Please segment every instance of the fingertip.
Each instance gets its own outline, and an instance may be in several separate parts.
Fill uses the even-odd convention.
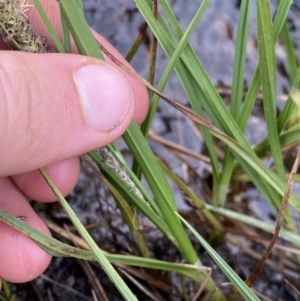
[[[60,192],[65,196],[69,194],[73,189],[77,183],[80,171],[80,162],[78,157],[74,157],[63,161],[46,166],[44,169],[48,174],[53,181]],[[33,171],[13,176],[11,178],[15,184],[25,195],[34,200],[37,200],[43,202],[52,202],[58,200],[38,170]]]
[[[0,221],[0,235],[1,239],[0,260],[0,275],[8,281],[16,283],[23,283],[34,279],[43,273],[49,265],[52,257],[44,251],[32,240],[25,235]],[[44,227],[40,224],[35,223],[35,225],[29,224],[45,234],[50,235],[50,232]]]
[[[34,279],[44,272],[51,260],[51,256],[43,250],[30,238],[3,222],[0,222],[0,239],[1,243],[0,254],[0,276],[8,281],[20,283]],[[22,216],[27,224],[50,236],[52,235],[44,222],[40,219],[30,206],[25,196],[20,193],[10,179],[6,178],[0,178],[0,208],[6,212],[14,216]]]

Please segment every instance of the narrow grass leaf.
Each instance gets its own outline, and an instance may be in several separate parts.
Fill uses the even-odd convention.
[[[71,53],[71,38],[69,29],[67,21],[62,10],[61,5],[60,7],[60,13],[61,25],[63,38],[63,42],[64,48],[66,52],[67,53]]]
[[[51,255],[57,257],[69,257],[92,261],[99,261],[92,251],[85,250],[71,246],[43,233],[12,215],[0,209],[0,220],[6,223],[32,239],[42,248]],[[160,270],[181,273],[199,282],[199,272],[203,272],[206,268],[194,265],[170,263],[164,261],[153,259],[137,257],[138,256],[108,254],[101,250],[110,263],[134,266],[139,267]]]
[[[176,239],[179,248],[184,255],[184,256],[190,263],[194,263],[198,261],[198,258],[185,232],[179,219],[174,213],[177,209],[172,191],[167,181],[159,164],[145,138],[142,134],[136,123],[132,122],[126,133],[123,136],[125,141],[139,165],[156,200],[158,206],[173,234]]]
[[[183,191],[185,195],[189,198],[192,205],[194,207],[201,212],[210,224],[214,229],[221,233],[224,232],[223,226],[222,225],[218,219],[208,210],[206,208],[202,200],[200,200],[198,196],[193,192],[191,188],[174,173],[171,170],[167,165],[162,162],[162,160],[158,159],[161,166],[165,174]]]
[[[101,171],[105,176],[113,185],[115,187],[127,198],[156,225],[168,238],[172,242],[177,246],[176,241],[169,227],[162,218],[161,216],[157,215],[145,201],[140,199],[138,196],[131,192],[129,187],[118,177],[114,171],[110,170],[102,165],[98,160],[96,152],[90,152],[89,155],[92,159],[94,159],[98,166]]]
[[[298,65],[293,42],[291,36],[288,26],[288,23],[286,19],[282,28],[282,35],[283,41],[286,51],[288,67],[289,67],[289,71],[290,81],[294,83],[295,77],[296,79],[297,67]],[[276,0],[279,5],[286,0]]]
[[[33,0],[33,2],[41,17],[52,39],[55,45],[60,53],[64,53],[66,52],[52,24],[47,15],[40,2],[40,0]]]
[[[185,49],[189,39],[196,27],[200,21],[208,6],[211,0],[204,0],[201,4],[191,22],[182,36],[181,34],[180,40],[169,60],[167,65],[157,85],[157,91],[163,91],[164,88],[171,74],[180,58],[181,55]],[[212,139],[210,135],[206,130],[202,128],[202,134],[210,156],[213,169],[213,176],[217,181],[219,174],[218,161]],[[151,126],[152,121],[156,112],[159,101],[159,95],[154,95],[151,99],[149,112],[145,121],[142,125],[141,129],[144,135],[147,136]],[[197,93],[193,88],[190,82],[188,77],[183,77],[182,79],[185,83],[183,87],[188,96],[189,99],[195,99],[192,102],[193,109],[197,112],[202,116],[204,115],[202,109],[198,104],[199,95]],[[137,166],[133,165],[133,170],[137,172]]]
[[[255,71],[247,92],[242,110],[238,120],[238,124],[243,131],[245,130],[248,121],[252,111],[256,98],[258,92],[261,84],[260,70],[258,65]],[[280,5],[278,6],[274,21],[274,41],[277,41],[283,26],[288,14],[290,7],[292,3],[292,0],[285,0],[280,2]]]
[[[217,207],[206,203],[206,207],[212,211],[216,213],[238,221],[244,223],[248,225],[269,233],[274,233],[274,228],[275,228],[273,223],[271,224],[260,220],[251,216],[244,214],[240,212],[233,211],[225,208]],[[295,246],[299,247],[300,249],[300,235],[297,233],[282,228],[279,233],[279,237],[280,237],[288,241]]]
[[[130,49],[125,57],[125,59],[129,62],[132,60],[139,48],[142,43],[143,39],[145,36],[146,35],[148,26],[146,22],[141,26],[140,32],[138,36],[132,45]]]
[[[195,236],[201,244],[203,247],[212,258],[218,266],[224,273],[232,283],[244,299],[248,301],[255,301],[253,300],[259,301],[259,299],[253,292],[245,283],[234,271],[220,256],[202,237],[187,221],[178,214],[178,215],[184,223]]]
[[[270,190],[270,186],[265,189],[263,188],[267,186],[267,183],[275,189],[271,192],[274,196],[275,191],[279,192],[282,197],[284,190],[284,183],[258,159],[252,149],[245,148],[235,140],[224,133],[208,121],[183,105],[170,99],[158,91],[146,81],[113,57],[104,47],[100,45],[103,52],[107,55],[117,64],[136,79],[145,84],[145,86],[157,94],[168,103],[192,120],[208,129],[212,134],[227,144],[235,152],[236,158],[244,169],[248,172],[253,182],[258,185],[258,187],[263,192]],[[139,129],[134,127],[137,125],[133,123],[126,133],[127,135],[130,129],[132,136],[136,135],[135,139],[136,144],[138,144],[138,140],[136,138],[139,134]],[[299,211],[300,205],[294,195],[290,200],[297,210]],[[138,153],[137,148],[136,148],[134,153],[140,156],[141,160],[144,158]],[[280,206],[279,200],[276,204],[278,209]],[[146,142],[144,150],[149,147]],[[125,143],[130,143],[134,146],[129,140]],[[139,152],[143,152],[143,148],[141,148]],[[140,140],[144,140],[141,136]],[[249,163],[249,167],[245,164]],[[268,197],[268,193],[264,194]],[[280,188],[278,186],[280,182]],[[278,183],[278,185],[274,183]]]
[[[241,2],[239,18],[238,27],[235,45],[235,50],[234,65],[232,85],[232,91],[230,103],[230,111],[233,117],[237,118],[240,113],[242,101],[244,84],[244,78],[246,58],[246,53],[249,25],[251,6],[251,0],[245,0]]]
[[[106,273],[110,279],[115,285],[124,298],[125,300],[132,301],[137,300],[136,298],[126,284],[107,259],[88,232],[82,224],[77,216],[74,212],[71,207],[57,188],[51,179],[48,175],[44,170],[40,169],[42,175],[57,198],[60,204],[64,209],[67,213],[70,219],[76,228],[79,233],[85,240],[93,252],[98,262]]]
[[[67,21],[69,29],[71,32],[77,48],[80,54],[82,54],[101,59],[103,59],[103,57],[95,39],[88,25],[83,13],[82,6],[78,1],[59,0],[59,2],[64,15]]]
[[[237,125],[235,121],[227,109],[223,101],[212,83],[203,67],[188,43],[185,51],[185,53],[181,55],[181,59],[178,62],[175,69],[184,89],[196,92],[197,97],[193,99],[189,99],[193,107],[199,108],[202,106],[212,122],[230,136],[234,137],[238,143],[250,152],[253,152],[248,142]],[[167,56],[171,56],[177,43],[168,27],[160,17],[156,23],[151,16],[149,5],[148,1],[138,1],[136,0],[137,6],[147,21],[149,26],[156,35],[159,42]],[[249,175],[252,180],[260,184],[258,188],[268,200],[271,200],[271,196],[267,193],[265,188],[266,184],[263,183],[264,179],[259,179],[260,174],[248,168]],[[175,18],[168,20],[171,24],[177,22]],[[169,5],[162,0],[161,5],[165,5],[169,9]],[[199,99],[203,100],[199,106]],[[182,37],[182,31],[178,34]],[[191,101],[196,100],[195,104]]]
[[[257,5],[258,38],[259,59],[260,63],[260,70],[262,85],[264,112],[267,127],[270,146],[273,157],[276,170],[279,176],[284,177],[284,168],[279,140],[279,135],[275,126],[276,122],[276,72],[275,49],[274,35],[273,28],[270,4],[268,0],[258,0]]]
[[[205,0],[201,5],[197,11],[191,22],[185,32],[182,36],[178,44],[174,50],[168,61],[168,63],[160,79],[156,89],[161,92],[162,92],[171,74],[175,67],[175,66],[184,50],[191,36],[208,6],[211,1]],[[151,126],[152,121],[156,112],[159,100],[159,95],[154,95],[151,100],[149,111],[146,119],[141,128],[145,136],[147,136]]]
[[[237,120],[241,110],[243,93],[244,81],[245,66],[246,60],[246,50],[248,35],[249,25],[251,6],[251,1],[247,0],[241,2],[238,26],[235,49],[234,67],[232,89],[232,93],[230,103],[230,111],[233,117]],[[227,191],[231,177],[235,159],[233,155],[227,147],[225,154],[223,167],[219,183],[218,182],[217,200],[216,205],[223,206],[225,202],[227,194]]]

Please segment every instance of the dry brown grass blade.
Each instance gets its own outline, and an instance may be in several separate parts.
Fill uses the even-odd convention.
[[[128,273],[125,270],[121,269],[120,270],[124,275],[128,279],[137,287],[147,296],[149,297],[149,300],[158,301],[165,301],[165,299],[163,299],[159,296],[156,293],[154,296],[153,292],[149,291],[149,289],[135,278],[133,277]]]
[[[221,131],[211,123],[188,108],[181,104],[167,97],[160,92],[156,89],[147,81],[130,68],[126,66],[111,54],[102,44],[98,42],[98,45],[101,51],[109,58],[118,66],[138,81],[145,85],[147,88],[156,94],[162,99],[166,101],[166,102],[186,116],[190,119],[212,131],[224,136],[224,133]]]
[[[293,296],[294,295],[296,300],[299,300],[300,295],[300,291],[296,288],[296,286],[291,283],[287,280],[285,279],[286,284],[290,287],[293,292]]]
[[[131,61],[142,42],[145,37],[147,31],[148,25],[146,22],[141,26],[140,32],[138,36],[133,44],[131,48],[125,57],[125,59],[129,62]]]
[[[189,149],[184,146],[166,139],[156,134],[151,130],[150,129],[149,135],[149,139],[151,139],[151,140],[159,143],[167,147],[175,150],[181,153],[189,156],[199,160],[210,164],[210,159],[209,157],[198,153]]]
[[[246,281],[249,287],[252,287],[259,276],[264,266],[266,261],[270,254],[278,236],[284,217],[285,212],[288,205],[291,192],[294,181],[294,176],[296,175],[300,162],[300,147],[299,149],[296,158],[291,171],[289,177],[286,188],[281,207],[279,211],[275,227],[274,233],[270,242],[265,252],[262,257],[256,265],[252,273],[248,279]]]
[[[85,300],[89,301],[92,299],[74,289],[69,286],[56,281],[50,278],[44,274],[43,274],[39,277],[42,279],[47,282],[51,283],[73,294],[79,298],[81,298],[81,300]]]

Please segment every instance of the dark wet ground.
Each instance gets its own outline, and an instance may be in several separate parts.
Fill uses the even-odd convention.
[[[238,17],[238,1],[213,0],[192,37],[190,42],[217,87],[230,89],[234,54],[234,39]],[[96,228],[90,232],[102,248],[114,252],[136,252],[134,246],[127,241],[128,231],[124,226],[112,199],[103,188],[103,184],[98,179],[85,164],[78,185],[68,199],[86,224],[96,224]],[[46,272],[44,278],[40,278],[28,284],[13,286],[18,300],[92,300],[91,286],[77,260],[56,258]],[[86,15],[92,27],[102,34],[125,56],[144,22],[131,0],[84,0]],[[153,132],[174,142],[179,143],[199,153],[203,152],[204,148],[198,131],[191,122],[165,103],[161,103],[153,125]],[[256,288],[259,292],[273,300],[298,300],[284,280],[283,274],[271,267],[277,264],[284,255],[280,250],[272,255],[270,263],[261,276]],[[219,253],[238,273],[245,280],[257,262],[253,254],[249,254],[232,243],[215,248]],[[146,226],[144,232],[156,258],[172,261],[179,258],[179,254],[159,232]],[[257,215],[268,220],[271,215],[269,208],[256,190],[246,188],[243,193],[239,193],[237,197]],[[255,2],[253,0],[251,29],[248,43],[247,62],[247,69],[245,77],[245,87],[249,83],[258,59],[255,22]],[[174,0],[170,3],[183,29],[187,27],[201,1],[197,0]],[[194,175],[187,171],[187,165],[174,156],[158,143],[150,142],[153,149],[188,183]],[[257,101],[256,115],[252,116],[246,133],[249,140],[255,145],[265,134],[261,102]],[[147,77],[149,53],[149,33],[132,63],[141,76]],[[278,95],[286,93],[290,87],[284,71],[286,67],[283,45],[278,44],[276,50],[280,71],[278,75]],[[205,179],[208,175],[210,167],[194,159],[186,158],[195,168],[198,174],[197,193],[201,196],[207,196]],[[294,2],[289,22],[295,43],[300,44],[300,0]],[[175,100],[186,103],[186,98],[175,75],[169,81],[164,93]],[[94,269],[110,301],[123,300],[103,273],[98,269]],[[213,268],[215,281],[220,284],[228,281],[195,241],[196,248],[204,264]],[[68,219],[55,204],[48,213],[60,224],[64,222],[69,225]],[[167,60],[162,51],[158,49],[158,55],[156,80],[166,67]],[[190,210],[178,189],[174,188],[179,207],[184,210]],[[288,279],[295,284],[300,283],[300,272],[290,270]],[[183,300],[175,294],[160,292],[166,300]],[[142,293],[127,281],[140,300],[150,300]],[[258,242],[253,248],[258,255],[263,253],[265,246]],[[172,286],[179,287],[179,279],[175,277],[164,281]],[[197,229],[201,234],[206,235],[205,227],[199,223]],[[230,95],[224,92],[224,101],[228,102]],[[58,284],[52,284],[46,277],[56,280]],[[72,288],[86,297],[72,292],[67,288]],[[117,144],[126,152],[124,145],[121,141]],[[37,292],[41,293],[43,299],[37,298]],[[233,243],[237,237],[233,234],[231,236]]]

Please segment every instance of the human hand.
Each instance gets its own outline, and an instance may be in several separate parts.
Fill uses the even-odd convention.
[[[4,43],[0,42],[0,127],[1,146],[0,151],[0,208],[15,216],[27,216],[25,222],[50,235],[46,226],[29,205],[27,197],[45,202],[55,201],[55,197],[36,169],[44,167],[62,193],[66,195],[72,190],[77,181],[79,173],[79,155],[110,143],[123,134],[133,118],[139,123],[145,118],[148,107],[148,98],[146,89],[134,79],[118,68],[110,61],[105,62],[77,55],[49,54],[35,54],[7,51]],[[36,245],[33,241],[4,223],[0,221],[0,276],[11,282],[26,282],[40,275],[50,263],[51,257]],[[41,0],[42,4],[55,28],[60,29],[58,8],[56,0]],[[48,34],[33,6],[28,11],[29,20],[42,36]],[[103,38],[95,34],[98,40],[112,53],[125,64],[126,63],[119,53]]]

